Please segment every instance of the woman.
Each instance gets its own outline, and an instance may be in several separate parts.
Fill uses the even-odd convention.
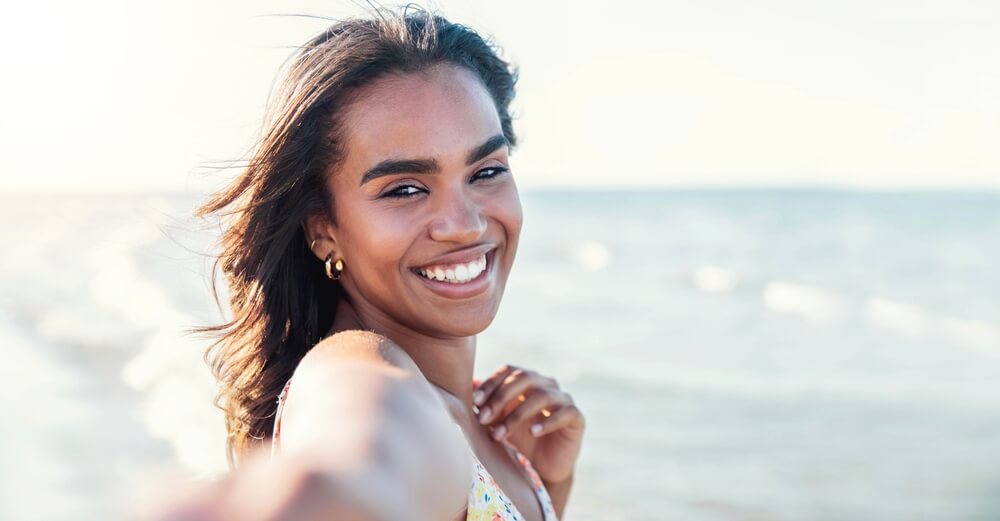
[[[198,211],[202,215],[221,213],[230,217],[219,261],[228,279],[232,321],[213,329],[223,335],[210,354],[221,387],[220,401],[226,413],[231,463],[241,466],[248,451],[272,438],[276,468],[235,472],[234,482],[204,501],[224,511],[239,509],[238,494],[281,518],[352,512],[363,518],[495,519],[555,520],[565,508],[584,431],[584,416],[555,381],[530,370],[506,366],[480,383],[472,380],[477,337],[494,319],[517,248],[523,214],[507,157],[516,141],[509,112],[516,76],[490,45],[470,29],[429,14],[404,10],[336,23],[295,54],[261,141],[243,174]]]

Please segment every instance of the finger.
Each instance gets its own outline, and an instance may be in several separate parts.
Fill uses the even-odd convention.
[[[509,403],[514,399],[530,390],[531,381],[526,378],[528,372],[519,368],[514,368],[506,376],[498,380],[494,385],[493,391],[484,398],[483,404],[479,407],[478,418],[481,424],[487,425],[492,423],[505,413],[504,409],[508,406],[512,407],[517,404]]]
[[[549,389],[534,389],[523,402],[517,401],[515,406],[505,415],[496,419],[497,423],[505,428],[498,434],[500,427],[494,428],[495,439],[501,439],[521,429],[527,430],[525,423],[530,421],[536,423],[538,418],[544,418],[565,404],[560,391]]]
[[[489,377],[481,382],[479,386],[473,394],[473,400],[475,405],[481,407],[506,377],[519,368],[508,365],[504,365]]]
[[[546,378],[533,371],[517,369],[504,378],[500,385],[480,408],[479,419],[481,424],[490,424],[495,423],[497,419],[505,413],[508,406],[512,407],[518,404],[510,403],[521,395],[527,396],[532,388],[549,388]]]
[[[547,417],[531,426],[530,431],[534,437],[539,437],[564,429],[571,429],[582,431],[585,427],[585,420],[580,410],[575,405],[571,404],[562,407],[554,411]]]

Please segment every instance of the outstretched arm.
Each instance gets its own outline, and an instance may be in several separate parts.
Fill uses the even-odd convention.
[[[347,331],[330,337],[312,349],[296,370],[282,418],[282,452],[321,454],[332,468],[369,469],[376,498],[380,498],[390,490],[406,494],[407,516],[414,515],[409,510],[415,508],[425,509],[429,519],[454,519],[464,510],[471,476],[472,463],[465,439],[449,414],[444,403],[406,352],[386,338],[369,332]],[[337,443],[331,444],[330,437],[336,435]],[[362,486],[359,493],[369,490]]]
[[[370,521],[413,519],[425,521],[463,518],[471,475],[472,463],[465,439],[449,415],[444,403],[402,349],[380,336],[362,332],[347,332],[332,336],[312,349],[296,370],[283,413],[280,455],[270,462],[261,454],[211,488],[205,488],[186,501],[176,503],[171,514],[153,516],[149,519],[215,519],[219,520],[308,519],[343,519]]]

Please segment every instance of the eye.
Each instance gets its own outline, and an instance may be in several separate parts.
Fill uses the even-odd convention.
[[[395,198],[399,199],[404,198],[408,198],[417,195],[424,190],[413,185],[402,185],[394,188],[381,195],[382,198]]]
[[[491,166],[480,170],[475,173],[472,178],[473,181],[480,179],[488,179],[496,177],[501,175],[509,171],[509,168],[501,166]]]

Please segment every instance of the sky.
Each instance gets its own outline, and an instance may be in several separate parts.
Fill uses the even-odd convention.
[[[439,1],[424,4],[493,38],[521,72],[514,124],[522,142],[511,159],[521,187],[824,187],[883,190],[1000,189],[1000,3],[993,1],[659,1],[655,2]],[[360,2],[287,0],[61,1],[40,1],[8,5],[0,23],[0,140],[0,194],[203,192],[219,187],[235,173],[212,167],[245,156],[258,134],[267,96],[290,49],[327,27],[328,20],[271,14],[302,14],[335,18],[361,14]]]

